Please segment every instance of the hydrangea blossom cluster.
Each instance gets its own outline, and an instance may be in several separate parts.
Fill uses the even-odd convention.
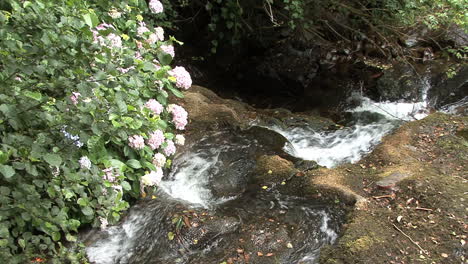
[[[77,105],[78,103],[78,98],[82,95],[78,92],[72,92],[72,96],[71,94],[70,99],[74,105]]]
[[[188,120],[187,122],[188,115],[184,108],[178,105],[174,104],[170,104],[167,109],[170,114],[171,112],[172,116],[172,120],[176,128],[176,129],[183,130],[185,129],[185,125],[186,127]]]
[[[184,136],[179,134],[180,135],[176,135],[175,138],[175,144],[180,145],[184,145],[185,143],[185,138]]]
[[[153,158],[152,163],[157,167],[162,167],[164,166],[166,162],[166,158],[163,154],[159,153],[156,153]]]
[[[137,29],[137,34],[140,36],[142,36],[144,33],[149,32],[151,31],[146,27],[146,23],[144,22],[139,22],[139,27]]]
[[[155,29],[155,33],[159,41],[163,41],[164,39],[164,29],[161,27],[156,27]]]
[[[91,163],[90,159],[86,156],[84,156],[79,159],[79,162],[81,169],[85,169],[89,170],[90,169],[92,164]]]
[[[116,179],[114,173],[113,168],[107,168],[103,170],[104,173],[103,178],[104,180],[108,180],[110,182],[115,182]]]
[[[156,185],[160,183],[163,177],[163,173],[162,169],[158,167],[157,169],[156,167],[156,171],[151,171],[150,173],[146,174],[142,177],[141,178],[141,183],[145,186],[152,186]]]
[[[155,115],[157,115],[161,114],[164,108],[163,107],[158,101],[154,99],[150,99],[145,103],[145,107],[152,111]]]
[[[159,148],[164,141],[165,139],[163,132],[160,130],[156,130],[150,134],[148,141],[148,144],[152,150]]]
[[[153,13],[158,14],[163,12],[163,7],[162,3],[158,0],[150,0],[149,4],[149,8]]]
[[[174,142],[172,140],[168,140],[166,141],[167,145],[163,150],[163,151],[166,156],[170,156],[174,154],[176,152],[176,148]]]
[[[162,51],[168,54],[173,58],[175,57],[175,53],[174,48],[172,45],[161,45],[160,47]]]
[[[176,86],[178,87],[186,90],[190,88],[192,84],[192,80],[190,75],[186,70],[184,67],[178,66],[172,70],[171,69],[170,74],[176,78]]]
[[[139,135],[133,135],[128,138],[129,143],[127,144],[132,148],[138,150],[145,148],[143,147],[145,146],[143,137]]]
[[[94,42],[99,44],[102,46],[106,46],[110,48],[121,48],[122,46],[122,42],[121,37],[113,33],[108,34],[105,38],[99,34],[99,31],[103,30],[112,29],[116,30],[113,26],[105,23],[99,25],[93,30],[92,31],[94,39]]]
[[[157,35],[155,33],[151,33],[148,37],[149,38],[145,41],[150,44],[154,44],[159,40]]]

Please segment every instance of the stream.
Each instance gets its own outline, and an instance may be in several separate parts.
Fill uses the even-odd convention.
[[[100,231],[95,230],[85,237],[86,251],[90,261],[97,264],[155,263],[208,263],[218,264],[230,258],[237,263],[290,263],[315,264],[321,247],[334,243],[339,236],[341,227],[345,220],[346,212],[337,205],[301,196],[301,191],[284,192],[273,186],[261,190],[252,181],[255,171],[255,158],[263,154],[276,152],[270,147],[261,144],[246,131],[220,131],[187,144],[187,151],[179,153],[174,160],[172,172],[164,178],[155,195],[157,199],[146,199],[133,206],[120,224]],[[427,87],[423,88],[421,102],[375,102],[368,98],[357,95],[350,98],[354,105],[346,110],[348,117],[344,128],[332,130],[319,130],[306,126],[284,127],[273,125],[263,127],[282,135],[287,141],[283,148],[284,152],[299,159],[316,161],[321,166],[332,168],[341,164],[357,162],[379,144],[382,138],[404,122],[423,118],[428,115]],[[456,106],[446,106],[442,111],[455,111]],[[466,106],[466,100],[461,100],[458,106]],[[175,235],[169,239],[169,232]]]

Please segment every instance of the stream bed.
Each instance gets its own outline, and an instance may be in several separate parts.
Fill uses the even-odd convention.
[[[295,184],[289,192],[279,187],[290,184],[291,177],[281,179],[273,184],[260,188],[259,183],[254,180],[257,166],[256,161],[260,155],[277,155],[302,160],[311,160],[324,167],[333,168],[341,164],[357,162],[381,142],[382,138],[404,122],[423,118],[429,114],[426,96],[428,87],[422,91],[421,102],[375,102],[368,98],[360,96],[353,96],[346,112],[346,125],[338,129],[318,129],[305,125],[285,126],[252,124],[256,132],[228,129],[216,132],[198,139],[189,139],[185,149],[175,157],[172,170],[165,178],[154,195],[155,199],[144,199],[131,208],[120,224],[100,231],[94,230],[83,236],[89,261],[96,264],[156,263],[209,263],[218,264],[228,260],[235,263],[256,263],[313,264],[317,262],[321,246],[334,244],[346,219],[346,210],[337,202],[333,203],[307,193],[304,189],[306,184]],[[262,141],[261,136],[283,142],[279,149]],[[455,111],[454,106],[447,106],[446,111]],[[465,107],[466,100],[458,104]]]

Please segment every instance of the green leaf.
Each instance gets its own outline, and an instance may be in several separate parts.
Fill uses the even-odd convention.
[[[175,236],[173,232],[169,232],[167,235],[169,240],[172,241],[173,240]]]
[[[2,173],[3,174],[5,178],[10,178],[15,174],[15,170],[11,166],[7,165],[0,165],[0,173]]]
[[[26,91],[24,94],[25,96],[33,99],[39,101],[42,99],[42,94],[40,92],[36,92]]]
[[[157,169],[155,165],[149,162],[146,161],[142,164],[144,164],[145,168],[149,169],[153,171],[156,171]]]
[[[80,206],[84,206],[83,207],[88,205],[89,203],[88,199],[86,198],[79,198],[77,201],[77,202]]]
[[[168,90],[169,90],[177,97],[182,98],[184,97],[183,93],[182,93],[177,89],[173,87],[170,85],[167,86]]]
[[[22,248],[25,248],[26,246],[25,240],[24,239],[20,239],[19,238],[18,243]]]
[[[62,162],[62,161],[61,157],[57,154],[49,154],[51,153],[44,155],[44,160],[51,165],[54,166],[59,167]]]
[[[5,164],[9,159],[9,155],[10,157],[9,153],[6,153],[2,151],[0,151],[0,164]]]
[[[52,239],[55,241],[59,241],[61,237],[60,233],[58,232],[53,232],[52,235]]]
[[[131,159],[127,161],[127,165],[132,168],[137,169],[141,168],[142,167],[139,161],[134,159]]]
[[[74,236],[68,233],[67,235],[66,233],[66,240],[70,242],[76,242],[77,240],[78,239]]]
[[[84,215],[88,216],[92,216],[94,214],[94,210],[91,207],[87,206],[85,208],[84,206],[81,210]]]
[[[131,190],[131,186],[130,185],[127,181],[123,181],[121,184],[122,188],[126,191],[130,191]]]
[[[159,52],[157,56],[160,63],[162,63],[162,65],[169,65],[172,61],[172,56],[166,53],[162,52]]]
[[[90,28],[94,28],[95,27],[99,24],[99,20],[96,14],[92,12],[91,12],[87,14],[82,15],[85,22]]]

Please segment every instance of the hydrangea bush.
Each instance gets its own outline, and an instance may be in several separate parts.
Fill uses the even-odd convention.
[[[170,95],[182,97],[181,89],[188,89],[192,82],[189,73],[181,66],[171,67],[176,39],[164,35],[164,29],[156,24],[164,14],[164,6],[159,0],[151,0],[148,4],[142,0],[116,1],[92,0],[37,0],[33,1],[7,0],[0,5],[0,259],[15,263],[28,263],[37,259],[60,263],[66,258],[68,262],[82,262],[82,255],[70,253],[65,245],[75,242],[77,229],[86,224],[103,228],[118,221],[122,211],[128,208],[128,201],[139,197],[159,184],[163,176],[163,170],[169,168],[178,143],[183,146],[185,139],[182,134],[188,120],[187,112],[179,105],[167,103]]]

